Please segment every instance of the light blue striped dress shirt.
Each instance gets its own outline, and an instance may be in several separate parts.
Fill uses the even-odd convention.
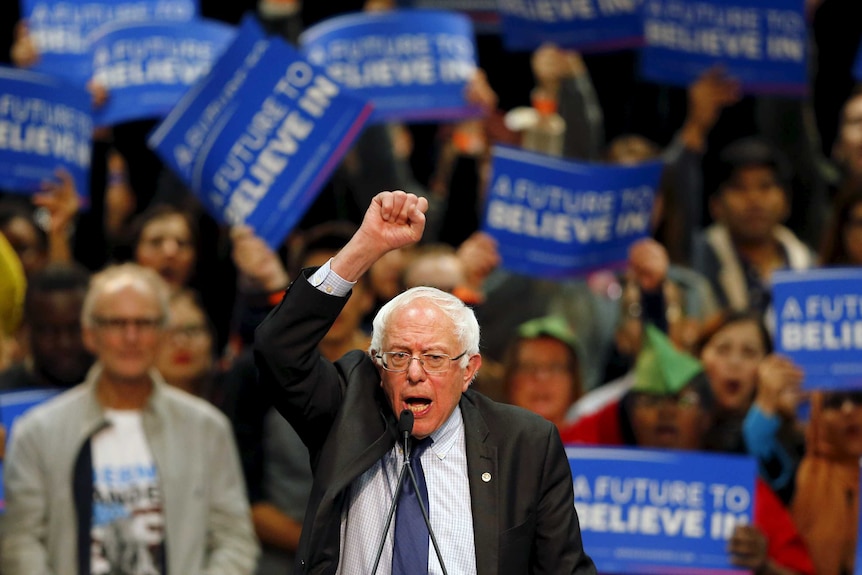
[[[433,443],[421,458],[429,495],[429,517],[448,573],[454,575],[474,575],[476,571],[475,548],[465,443],[465,432],[460,409],[458,407],[439,429],[432,434]],[[341,524],[341,556],[337,573],[341,575],[369,575],[384,531],[388,510],[394,496],[403,460],[401,445],[397,443],[395,447],[351,484]],[[309,280],[312,285],[329,294],[342,297],[348,293],[353,284],[333,273],[327,261]],[[377,574],[390,575],[394,526],[394,516],[386,538]],[[429,575],[439,575],[443,573],[433,546],[429,538]]]

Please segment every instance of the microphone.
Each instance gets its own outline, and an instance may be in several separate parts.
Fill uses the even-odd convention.
[[[404,451],[405,457],[408,453],[409,445],[409,438],[412,432],[414,426],[415,420],[414,414],[408,409],[404,409],[401,413],[398,422],[398,432],[404,443]]]
[[[416,419],[409,409],[405,409],[401,412],[398,422],[398,432],[402,437],[404,444],[404,459],[397,483],[395,495],[391,503],[383,533],[376,555],[374,566],[371,573],[376,574],[389,528],[400,496],[402,485],[405,479],[405,474],[408,474],[413,484],[415,493],[419,493],[419,487],[410,464],[410,458],[409,439]],[[431,526],[427,511],[421,497],[418,497],[419,506],[438,560],[444,575],[448,575],[435,535]]]
[[[395,494],[390,505],[385,526],[383,532],[376,554],[372,575],[376,574],[388,533],[397,504],[400,497],[401,489],[406,473],[409,469],[409,460],[408,456],[409,440],[414,424],[415,418],[413,413],[408,409],[404,409],[400,415],[397,426],[398,432],[403,440],[404,459],[395,490]]]

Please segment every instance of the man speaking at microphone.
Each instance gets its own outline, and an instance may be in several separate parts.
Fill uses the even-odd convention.
[[[451,294],[432,288],[413,288],[392,299],[375,316],[370,350],[350,352],[333,364],[324,359],[316,348],[348,299],[352,285],[385,253],[420,241],[425,225],[426,200],[400,191],[379,193],[372,201],[357,232],[337,255],[317,270],[304,270],[255,334],[255,353],[261,383],[270,389],[275,407],[293,426],[309,449],[314,479],[297,556],[298,573],[360,575],[389,574],[397,575],[595,574],[595,568],[582,546],[568,462],[556,428],[538,415],[493,401],[468,388],[482,363],[479,347],[479,327],[472,310]],[[407,476],[400,485],[406,446],[416,484]],[[423,504],[430,521],[430,534],[420,510]],[[397,498],[397,509],[390,523],[390,505]]]

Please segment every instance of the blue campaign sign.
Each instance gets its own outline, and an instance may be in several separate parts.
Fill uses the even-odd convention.
[[[6,429],[6,442],[8,446],[15,420],[32,407],[58,394],[60,390],[39,388],[26,390],[0,392],[0,424]],[[0,512],[5,511],[5,493],[2,478],[2,460],[0,460]]]
[[[804,14],[804,0],[646,0],[644,8],[644,29],[645,45],[641,54],[641,75],[648,80],[666,84],[687,86],[708,68],[720,64],[729,75],[739,80],[743,90],[749,93],[803,96],[807,90],[807,29]]]
[[[302,216],[359,133],[372,109],[367,103],[351,94],[320,69],[312,65],[297,51],[279,38],[267,38],[252,18],[245,18],[234,41],[216,62],[209,74],[190,89],[150,137],[149,144],[165,162],[198,196],[215,217],[227,224],[249,224],[272,248],[277,248]]]
[[[852,74],[854,79],[858,82],[862,81],[862,42],[856,52],[856,53],[852,70]]]
[[[151,118],[164,118],[189,87],[210,70],[212,64],[232,40],[236,32],[233,27],[214,21],[199,20],[190,22],[165,22],[108,24],[96,30],[90,38],[93,60],[93,79],[108,90],[109,97],[105,105],[95,111],[96,125],[105,126],[132,120]]]
[[[805,371],[804,387],[808,389],[862,388],[862,268],[823,268],[803,271],[778,271],[773,274],[772,285],[773,304],[776,321],[775,346],[777,351],[790,357]]]
[[[42,182],[54,179],[57,168],[64,168],[73,178],[79,194],[86,204],[89,196],[89,180],[93,124],[90,97],[85,90],[65,84],[60,78],[34,72],[0,66],[0,187],[7,191],[28,194],[38,191]]]
[[[582,52],[605,52],[640,46],[643,42],[642,0],[499,0],[504,43],[507,49],[513,51],[532,51],[547,41],[565,48],[577,49]]]
[[[728,541],[736,525],[753,523],[756,468],[754,459],[744,456],[694,452],[629,448],[566,447],[572,474],[575,499],[584,545],[595,563],[599,573],[636,575],[643,574],[729,575],[747,572],[731,565],[727,551]]]
[[[457,11],[463,12],[468,15],[473,23],[476,34],[491,34],[500,32],[500,15],[498,9],[498,0],[398,0],[397,5],[402,8],[412,8]]]
[[[359,96],[370,101],[375,106],[372,121],[379,122],[394,120],[417,121],[434,121],[478,116],[480,112],[477,107],[468,105],[464,89],[476,70],[476,52],[472,24],[464,14],[430,10],[396,10],[391,11],[347,15],[331,18],[308,29],[299,37],[302,48],[311,62],[325,68],[330,76]]]
[[[483,229],[497,239],[503,267],[514,272],[554,279],[576,276],[598,268],[607,268],[621,265],[626,261],[629,247],[637,240],[647,236],[654,199],[662,169],[662,163],[653,162],[631,167],[609,166],[570,161],[500,145],[493,150],[492,173],[485,206]]]
[[[89,34],[104,24],[119,22],[144,22],[154,20],[189,21],[198,16],[198,0],[20,0],[22,17],[27,20],[28,27],[41,58],[33,69],[62,77],[83,87],[92,75],[92,61],[87,40]]]

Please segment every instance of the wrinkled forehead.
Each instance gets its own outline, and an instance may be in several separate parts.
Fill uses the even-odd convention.
[[[429,299],[417,299],[396,308],[392,311],[385,326],[382,340],[385,346],[415,346],[426,347],[459,345],[454,322],[439,306]]]

